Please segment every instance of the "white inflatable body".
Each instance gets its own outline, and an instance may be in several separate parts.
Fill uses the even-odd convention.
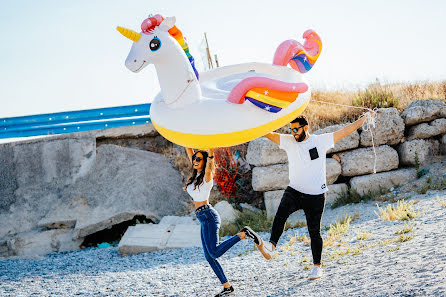
[[[292,83],[306,82],[300,73],[291,68],[263,63],[247,63],[236,65],[226,66],[200,74],[201,99],[195,102],[178,108],[173,108],[163,100],[162,91],[157,95],[152,103],[150,112],[152,121],[158,131],[165,137],[173,142],[187,147],[202,148],[218,147],[236,145],[262,136],[287,124],[304,110],[310,98],[310,90],[302,94],[286,108],[276,113],[271,113],[261,109],[249,102],[241,104],[235,104],[227,101],[228,96],[232,89],[245,78],[252,77],[265,77]],[[202,123],[192,125],[190,123]]]
[[[306,72],[311,68],[320,53],[321,45],[319,37],[314,31],[308,30],[303,34],[307,41],[304,46],[292,40],[283,42],[277,49],[272,64],[260,63],[249,63],[222,67],[199,75],[195,69],[194,62],[182,34],[174,24],[176,18],[166,18],[156,15],[143,21],[140,33],[121,27],[117,28],[124,36],[134,41],[125,63],[127,68],[134,72],[138,72],[149,64],[155,64],[161,90],[152,103],[150,111],[151,120],[158,132],[172,142],[187,147],[203,149],[217,147],[226,147],[243,143],[264,135],[285,125],[303,112],[310,99],[310,89],[300,72]],[[288,63],[296,69],[286,67]],[[306,50],[315,53],[310,56]]]

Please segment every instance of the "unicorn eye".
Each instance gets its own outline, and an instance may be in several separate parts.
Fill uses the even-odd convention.
[[[155,51],[158,50],[161,46],[161,42],[159,38],[157,37],[154,38],[150,41],[149,46],[151,51]]]

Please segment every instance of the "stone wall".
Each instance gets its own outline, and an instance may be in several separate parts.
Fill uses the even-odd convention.
[[[416,179],[418,174],[414,168],[416,156],[420,164],[427,162],[431,156],[446,153],[446,102],[439,100],[415,100],[400,114],[396,108],[378,109],[376,119],[376,126],[369,131],[362,128],[337,142],[334,148],[327,151],[327,181],[328,185],[327,204],[331,203],[341,194],[351,188],[362,194],[390,189]],[[252,184],[254,190],[264,192],[264,199],[267,212],[270,216],[275,214],[284,190],[289,183],[287,157],[285,152],[272,142],[263,137],[249,142],[247,161],[253,166]],[[346,123],[328,127],[313,132],[313,134],[331,133],[340,129],[350,123]],[[376,168],[375,165],[375,152],[376,154]]]

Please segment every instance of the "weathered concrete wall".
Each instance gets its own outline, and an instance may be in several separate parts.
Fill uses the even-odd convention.
[[[143,215],[156,222],[166,215],[181,215],[188,211],[190,204],[190,197],[182,189],[183,185],[181,175],[163,155],[150,152],[111,145],[102,145],[96,149],[96,136],[93,132],[52,137],[14,143],[0,144],[0,229],[0,256],[38,254],[43,252],[76,249],[84,237],[132,218],[137,215]],[[52,229],[60,230],[55,233]]]

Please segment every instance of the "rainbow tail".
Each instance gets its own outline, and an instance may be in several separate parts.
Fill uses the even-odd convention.
[[[278,65],[286,66],[288,63],[294,69],[302,73],[306,73],[311,69],[318,58],[321,52],[322,48],[322,42],[318,34],[312,30],[308,30],[304,32],[303,37],[305,40],[304,45],[294,40],[289,40],[282,42],[276,50],[274,57],[273,64]]]

